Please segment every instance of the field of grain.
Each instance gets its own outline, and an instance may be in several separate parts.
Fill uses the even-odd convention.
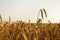
[[[31,23],[29,24],[30,23],[19,22],[18,23],[14,23],[10,24],[8,23],[0,24],[0,40],[60,40],[60,24],[56,23],[48,24],[43,24],[39,23],[37,26],[35,23]]]
[[[42,18],[41,20],[39,17],[39,13],[38,12],[38,17],[36,23],[30,23],[30,19],[28,23],[20,21],[12,22],[11,23],[11,18],[9,16],[9,23],[8,21],[6,22],[7,21],[3,22],[1,16],[0,17],[0,40],[60,40],[60,23],[52,23],[52,22],[48,20],[49,23],[42,23],[42,19],[43,19],[44,19],[43,15],[43,11],[45,12],[45,16],[47,17],[47,14],[44,8],[43,10],[42,12],[42,9],[40,9],[41,13],[42,17],[41,15]]]

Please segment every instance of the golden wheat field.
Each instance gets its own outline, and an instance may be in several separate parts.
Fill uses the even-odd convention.
[[[0,16],[0,40],[60,40],[60,23],[52,23],[51,21],[48,20],[49,23],[42,23],[42,19],[45,19],[43,18],[43,14],[45,13],[45,15],[47,17],[47,14],[45,9],[40,9],[40,12],[41,12],[41,17],[42,17],[42,19],[39,18],[39,13],[38,13],[38,17],[36,23],[30,23],[30,19],[28,23],[25,22],[22,22],[22,21],[11,22],[11,18],[9,17],[9,22],[7,21],[4,22],[2,21],[2,17]],[[43,13],[44,10],[44,13]],[[42,10],[43,10],[43,11]]]

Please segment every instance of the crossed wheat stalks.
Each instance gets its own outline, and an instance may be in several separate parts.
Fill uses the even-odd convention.
[[[43,8],[44,9],[40,9],[38,13],[37,22],[37,24],[41,22],[41,24],[43,19],[44,21],[44,17],[43,15],[44,13],[46,18],[47,18],[47,14],[45,9]],[[42,14],[41,15],[41,17],[42,19],[39,18],[39,14]],[[50,23],[52,22],[48,20],[49,24]],[[40,12],[41,12],[41,13],[40,13]]]

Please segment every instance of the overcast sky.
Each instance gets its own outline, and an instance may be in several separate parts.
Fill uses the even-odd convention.
[[[0,0],[0,14],[2,15],[3,19],[4,20],[8,20],[8,18],[10,15],[13,21],[19,20],[28,21],[30,18],[31,22],[35,22],[36,21],[39,9],[44,8],[46,9],[48,16],[48,18],[46,19],[48,19],[52,22],[59,22],[60,20],[60,0]],[[40,15],[40,17],[41,17],[41,16]],[[44,18],[44,20],[45,20],[45,19]]]

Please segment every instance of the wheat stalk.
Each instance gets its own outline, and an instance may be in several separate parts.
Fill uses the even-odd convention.
[[[43,10],[45,14],[45,15],[47,19],[47,14],[45,9],[43,7]]]
[[[41,16],[43,20],[43,13],[42,9],[40,9],[41,13]]]
[[[38,13],[37,21],[36,25],[37,24],[42,20],[40,18],[39,20],[39,15],[41,10],[41,15],[43,15],[43,13],[41,9],[40,9]],[[43,16],[42,17],[43,19]]]
[[[48,20],[48,21],[51,25],[51,21]]]

